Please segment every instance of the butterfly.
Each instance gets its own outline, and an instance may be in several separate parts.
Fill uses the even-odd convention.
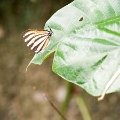
[[[30,47],[30,49],[35,51],[35,53],[39,53],[43,50],[45,49],[43,48],[46,48],[50,41],[50,37],[51,37],[53,33],[52,29],[48,26],[49,28],[49,30],[35,30],[29,29],[23,32],[22,36],[24,40],[24,42],[26,42],[28,47]]]

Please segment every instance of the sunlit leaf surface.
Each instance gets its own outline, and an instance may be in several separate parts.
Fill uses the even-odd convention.
[[[51,53],[55,51],[54,59],[52,68],[54,72],[66,80],[80,86],[84,89],[90,94],[95,96],[99,96],[102,92],[110,79],[116,73],[120,66],[120,9],[120,0],[103,0],[105,1],[97,0],[76,0],[71,3],[58,11],[48,20],[45,26],[46,30],[50,26],[54,33],[51,38],[49,46],[40,54],[36,54],[30,63],[41,64]],[[117,79],[107,92],[109,93],[112,92],[119,91],[120,87],[120,76]],[[81,22],[80,19],[82,16],[83,20]]]

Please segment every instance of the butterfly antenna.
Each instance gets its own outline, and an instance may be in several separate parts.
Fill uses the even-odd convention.
[[[53,30],[48,26],[51,32]]]

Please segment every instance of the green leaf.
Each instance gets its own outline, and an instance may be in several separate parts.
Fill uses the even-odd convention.
[[[66,80],[80,86],[84,89],[90,94],[94,96],[99,96],[102,92],[108,82],[117,71],[120,66],[120,32],[120,0],[103,0],[105,1],[97,0],[76,0],[71,3],[58,11],[46,22],[45,28],[50,26],[54,33],[47,48],[40,54],[35,55],[30,64],[32,63],[37,64],[41,64],[51,53],[55,51],[54,59],[52,68],[54,72]],[[107,93],[115,92],[116,91],[120,91],[120,77],[118,77],[114,83],[109,89]],[[83,16],[83,20],[81,22],[80,20]]]

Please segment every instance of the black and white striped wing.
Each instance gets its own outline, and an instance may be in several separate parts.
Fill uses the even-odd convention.
[[[43,31],[32,30],[28,30],[23,33],[23,38],[25,42],[26,42],[28,47],[30,47],[30,49],[35,51],[35,53],[39,53],[40,52],[48,45],[50,36],[49,35],[49,31],[41,30]]]

